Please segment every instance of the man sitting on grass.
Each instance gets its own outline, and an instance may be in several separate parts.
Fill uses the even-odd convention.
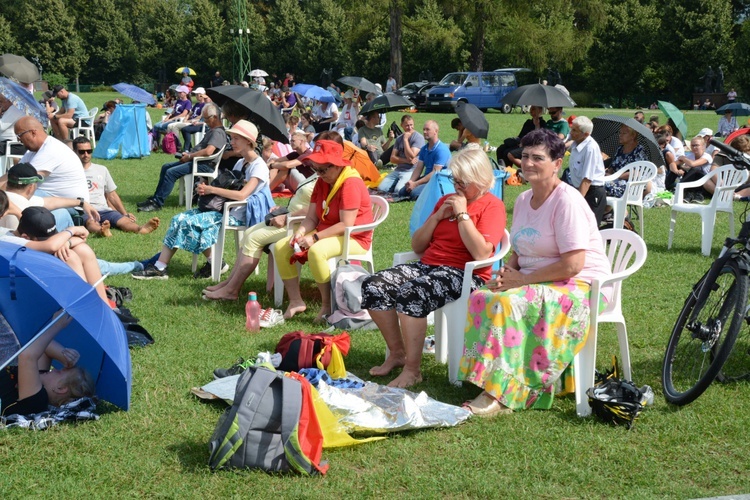
[[[159,227],[160,221],[156,216],[152,218],[146,223],[140,226],[136,221],[135,216],[127,211],[116,191],[117,187],[108,170],[105,166],[92,163],[92,147],[88,138],[82,136],[73,140],[73,149],[80,159],[84,170],[89,190],[90,201],[99,214],[99,220],[88,216],[84,218],[86,228],[91,232],[107,237],[113,236],[109,227],[115,227],[123,231],[144,234],[150,233]]]

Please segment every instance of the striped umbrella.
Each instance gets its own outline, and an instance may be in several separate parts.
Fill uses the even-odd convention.
[[[601,151],[611,157],[614,157],[619,145],[619,129],[624,125],[629,127],[637,133],[638,137],[638,141],[644,148],[647,154],[647,159],[658,167],[665,165],[664,157],[658,143],[655,139],[653,133],[650,129],[633,118],[629,118],[616,115],[603,115],[592,119],[594,126],[591,137],[599,144]]]

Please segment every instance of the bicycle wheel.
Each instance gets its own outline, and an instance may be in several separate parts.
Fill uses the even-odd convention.
[[[696,285],[687,298],[670,337],[662,368],[662,385],[665,396],[668,402],[679,405],[688,404],[701,395],[716,377],[732,349],[735,339],[744,319],[748,290],[748,277],[739,267],[735,259],[728,259],[721,267],[714,279],[711,271]],[[701,300],[703,294],[706,298]]]

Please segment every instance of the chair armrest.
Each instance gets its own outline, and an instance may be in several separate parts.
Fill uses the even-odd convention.
[[[413,251],[404,252],[393,254],[393,266],[419,260],[420,255]]]
[[[226,227],[228,224],[230,212],[233,208],[235,208],[248,205],[246,200],[236,201],[230,201],[226,200],[224,204],[222,215],[222,227]]]
[[[604,182],[611,182],[620,178],[621,175],[627,171],[631,169],[630,168],[627,164],[626,166],[617,171],[610,175],[604,177]]]

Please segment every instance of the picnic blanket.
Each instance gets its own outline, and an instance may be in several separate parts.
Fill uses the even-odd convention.
[[[36,430],[43,430],[57,425],[62,422],[75,422],[99,419],[99,415],[95,414],[96,404],[92,398],[85,397],[80,399],[73,401],[59,407],[50,406],[47,411],[26,416],[16,414],[0,417],[0,429],[14,428],[15,427]]]

